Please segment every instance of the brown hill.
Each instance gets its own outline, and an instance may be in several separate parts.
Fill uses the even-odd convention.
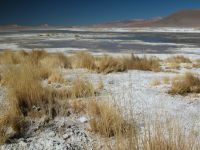
[[[159,26],[164,26],[181,27],[200,27],[200,10],[182,10],[184,11],[177,12],[173,14],[163,18],[163,19],[157,21],[154,25]]]
[[[93,27],[200,27],[200,9],[198,10],[185,10],[174,13],[166,17],[162,18],[155,18],[147,20],[137,20],[121,21],[108,23],[96,25],[93,25]]]

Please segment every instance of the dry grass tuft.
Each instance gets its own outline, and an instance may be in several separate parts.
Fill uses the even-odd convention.
[[[142,57],[144,58],[142,58],[138,57],[133,54],[132,55],[131,57],[126,57],[123,59],[124,65],[125,65],[127,69],[145,70],[150,71],[161,71],[159,60],[159,59],[151,57],[153,58]]]
[[[73,112],[77,114],[84,113],[85,113],[86,109],[86,103],[82,100],[73,99],[73,101],[72,99],[70,103],[72,110],[73,108]]]
[[[200,148],[200,146],[198,142],[198,137],[196,137],[194,133],[190,133],[186,134],[179,126],[173,123],[172,125],[169,125],[169,123],[165,123],[164,125],[159,123],[157,123],[152,132],[150,129],[147,130],[145,134],[144,138],[142,141],[142,146],[144,150],[196,150]]]
[[[46,67],[49,68],[54,68],[52,69],[57,68],[71,68],[71,63],[68,57],[61,53],[56,53],[52,54],[49,54],[45,57],[40,60],[41,65]]]
[[[198,60],[195,60],[195,62],[192,66],[196,68],[200,68],[200,59],[196,59]]]
[[[94,97],[97,93],[97,92],[94,88],[93,86],[89,81],[80,79],[81,78],[75,78],[77,79],[73,80],[71,84],[69,82],[68,87],[55,90],[53,90],[53,92],[56,98],[57,97],[62,99],[63,98],[73,99],[80,98]]]
[[[45,100],[47,100],[46,96],[47,96],[45,91],[38,79],[39,78],[37,74],[34,74],[33,70],[28,70],[28,68],[27,67],[21,68],[10,68],[9,70],[5,72],[4,83],[7,86],[8,90],[9,99],[11,104],[12,104],[18,108],[21,113],[26,116],[29,110],[30,111],[32,107],[32,106],[37,105]]]
[[[172,62],[168,64],[168,66],[169,64],[168,69],[180,69],[180,64],[175,62]]]
[[[176,56],[170,57],[165,60],[165,62],[169,63],[168,64],[168,67],[166,68],[173,69],[179,69],[180,68],[180,64],[183,63],[185,63],[185,65],[187,68],[186,64],[189,64],[193,62],[188,58],[184,56],[178,55]]]
[[[185,75],[177,77],[176,78],[173,82],[172,80],[172,85],[170,90],[169,91],[170,94],[176,94],[185,95],[189,93],[200,93],[200,80],[198,76],[191,73],[186,73]]]
[[[90,100],[92,101],[88,102],[87,110],[88,116],[89,114],[90,119],[89,123],[92,131],[100,134],[106,137],[108,137],[124,135],[133,128],[136,135],[136,128],[125,121],[122,115],[118,109],[117,109],[112,105],[106,102],[102,101]]]
[[[166,59],[167,62],[172,63],[179,63],[177,64],[184,63],[191,63],[191,60],[188,58],[184,56],[178,55],[179,56],[174,56]]]
[[[94,88],[98,91],[99,90],[103,90],[104,86],[104,84],[102,80],[100,80],[97,84],[96,88]]]
[[[65,80],[62,75],[56,72],[54,72],[49,76],[48,80],[48,84],[55,83],[64,83],[65,81]]]
[[[170,82],[170,78],[168,77],[163,77],[162,80],[164,84],[169,84]]]
[[[2,52],[0,52],[0,64],[17,64],[21,61],[19,60],[20,58],[16,56],[16,53],[10,50],[5,50]]]
[[[122,72],[126,70],[126,67],[123,62],[121,58],[116,58],[106,55],[103,56],[97,60],[96,65],[97,63],[97,69],[96,69],[98,73],[105,73],[105,74],[113,72]]]
[[[25,124],[23,116],[19,115],[18,112],[14,111],[16,110],[12,108],[13,109],[11,109],[4,114],[4,116],[1,116],[0,119],[0,144],[2,144],[6,142],[11,138],[19,136],[24,133],[24,128],[22,128],[26,125]]]
[[[150,84],[152,85],[150,86],[157,86],[161,84],[161,81],[159,80],[152,80]]]
[[[90,70],[95,70],[96,67],[95,62],[95,57],[89,53],[87,52],[78,52],[72,56],[71,59],[73,68],[86,68]]]
[[[95,96],[95,91],[92,84],[88,81],[86,81],[82,80],[78,78],[72,82],[72,87],[70,89],[71,94],[73,98],[89,97]]]

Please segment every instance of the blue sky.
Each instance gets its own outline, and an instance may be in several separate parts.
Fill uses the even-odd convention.
[[[76,25],[91,24],[122,20],[135,19],[139,19],[143,18],[146,19],[161,16],[165,16],[176,11],[184,9],[200,9],[200,0],[136,0],[75,0],[0,0],[0,24],[8,24],[31,25],[47,24],[58,25]]]

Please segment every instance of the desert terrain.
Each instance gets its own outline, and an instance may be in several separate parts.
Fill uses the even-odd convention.
[[[177,28],[173,27],[145,28],[76,28],[46,30],[41,29],[0,32],[0,103],[1,107],[0,118],[0,149],[70,149],[111,149],[172,150],[198,150],[200,138],[200,101],[199,97],[200,89],[200,48],[199,43],[200,37],[198,28]]]

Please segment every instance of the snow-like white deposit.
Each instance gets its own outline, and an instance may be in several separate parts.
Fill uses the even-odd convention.
[[[169,32],[182,33],[200,33],[200,29],[198,28],[186,28],[170,27],[146,27],[136,28],[138,27],[130,28],[118,28],[115,27],[111,28],[65,28],[65,30],[76,31],[90,31],[97,32],[95,31],[102,32],[167,32],[171,33]]]
[[[18,46],[17,43],[3,43],[1,44],[0,45],[0,49],[10,49],[15,50],[20,48]]]

